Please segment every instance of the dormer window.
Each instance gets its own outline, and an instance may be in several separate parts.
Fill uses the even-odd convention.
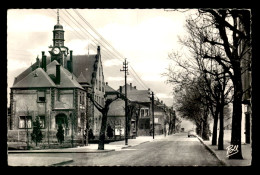
[[[45,102],[46,101],[45,92],[46,91],[37,91],[37,102]]]

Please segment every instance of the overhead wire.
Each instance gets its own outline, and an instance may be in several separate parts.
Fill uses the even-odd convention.
[[[91,34],[85,28],[85,27],[80,24],[70,13],[70,12],[65,9],[66,13],[65,12],[61,10],[69,20],[72,21],[75,26],[80,29],[82,33],[86,34],[88,36],[87,40],[90,41],[91,41],[97,45],[99,45],[103,46],[106,50],[103,49],[103,51],[102,56],[103,54],[108,58],[106,59],[110,59],[114,57],[119,60],[122,61],[123,59],[123,57],[121,53],[120,53],[108,42],[91,26],[77,10],[74,10],[75,12],[85,24],[87,24],[90,29],[98,36],[100,37],[100,40],[98,40]],[[133,73],[132,77],[137,81],[139,85],[141,85],[144,89],[148,89],[148,87],[143,81],[130,64],[131,74],[132,73]],[[78,36],[76,37],[81,39],[83,38],[85,39],[87,38],[83,35],[73,27],[63,18],[60,16],[61,19],[71,28],[76,32]],[[113,50],[108,49],[105,45],[100,42],[102,41],[107,44],[106,45],[112,49]],[[88,41],[88,45],[90,43],[90,46],[95,49],[96,48],[93,44],[89,42]],[[93,37],[91,38],[93,39],[89,40],[89,36]],[[70,19],[68,15],[72,16],[71,17]],[[54,10],[55,15],[56,17],[56,13]],[[87,33],[87,34],[84,32],[85,30]],[[72,31],[71,33],[72,33],[75,35]],[[78,24],[78,25],[76,24],[77,22]],[[84,31],[82,30],[83,28],[84,30]],[[78,26],[80,25],[81,27]]]
[[[76,9],[73,9],[74,11],[83,21],[84,22],[86,23],[89,28],[90,26],[90,30],[91,28],[94,32],[95,33],[99,36],[101,40],[105,42],[117,55],[120,55],[115,58],[119,58],[121,60],[122,58],[122,62],[124,60],[122,54],[120,53],[107,41],[93,28],[95,27],[92,27]],[[144,89],[146,86],[147,90],[148,88],[143,82],[140,78],[139,76],[134,70],[130,64],[130,67],[135,75],[139,80],[138,80],[135,78]]]

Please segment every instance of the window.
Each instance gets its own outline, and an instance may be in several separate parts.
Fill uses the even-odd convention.
[[[81,119],[82,118],[78,117],[78,126],[82,125],[81,124]],[[82,113],[81,112],[81,114],[82,114]]]
[[[32,128],[32,117],[30,116],[20,116],[19,121],[19,128]]]
[[[101,81],[99,81],[99,91],[101,91]]]
[[[60,94],[61,94],[60,90],[57,90],[57,101],[60,101]]]
[[[141,116],[139,117],[148,117],[149,115],[149,109],[147,108],[143,108],[141,109],[140,110],[140,114]]]
[[[84,105],[84,94],[81,94],[80,92],[80,104],[83,105]]]
[[[145,109],[145,116],[149,116],[149,109]]]
[[[45,116],[40,116],[39,118],[40,120],[41,128],[45,128]]]
[[[84,95],[81,95],[80,98],[80,104],[84,105]]]
[[[144,111],[145,110],[141,109],[141,117],[144,117]]]
[[[38,102],[45,102],[45,92],[43,91],[38,91],[37,94],[38,98]]]

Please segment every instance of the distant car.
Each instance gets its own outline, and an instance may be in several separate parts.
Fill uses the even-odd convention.
[[[195,137],[196,135],[195,131],[191,130],[189,131],[188,132],[188,137],[193,136]]]

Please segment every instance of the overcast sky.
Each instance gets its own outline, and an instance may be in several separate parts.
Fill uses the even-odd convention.
[[[128,78],[128,83],[131,83],[139,89],[143,89],[150,88],[160,100],[163,100],[167,105],[171,106],[173,97],[171,94],[172,86],[165,84],[166,78],[160,75],[165,72],[169,64],[168,54],[173,51],[182,49],[178,42],[178,36],[184,36],[185,17],[190,13],[182,13],[169,10],[159,9],[77,9],[77,11],[92,27],[122,55],[121,60],[104,52],[105,48],[101,45],[101,51],[105,81],[113,88],[117,90],[120,85],[124,85],[124,73],[119,71],[122,69],[122,60],[126,57],[129,64],[139,76],[143,84],[135,80],[138,79],[131,69]],[[41,52],[44,51],[49,56],[48,48],[52,43],[52,34],[53,28],[57,21],[56,9],[10,9],[7,16],[8,36],[7,50],[8,56],[8,102],[9,100],[9,89],[13,84],[14,78],[35,62],[37,55],[41,58]],[[60,9],[60,23],[65,31],[65,46],[72,50],[74,55],[81,55],[88,54],[88,49],[91,54],[96,53],[96,44],[91,39],[91,37],[86,35],[86,30],[95,35],[76,13],[73,9]],[[88,43],[92,43],[95,47],[88,46]]]

